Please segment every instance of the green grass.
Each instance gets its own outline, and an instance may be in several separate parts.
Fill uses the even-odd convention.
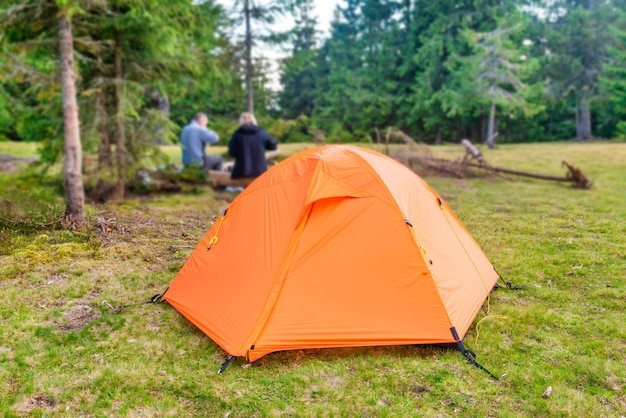
[[[0,141],[0,155],[6,154],[15,157],[23,158],[32,157],[37,157],[37,153],[38,145],[37,143],[5,141]]]
[[[29,185],[18,173],[0,177],[0,202],[35,193],[28,206],[34,213],[41,204],[44,220],[31,227],[0,220],[0,411],[5,416],[389,416],[594,416],[615,417],[626,416],[626,191],[626,143],[563,143],[559,144],[507,145],[483,153],[491,165],[563,176],[562,159],[580,168],[595,182],[591,190],[576,190],[565,184],[513,177],[457,178],[423,175],[448,201],[504,278],[522,289],[494,291],[466,337],[466,345],[478,354],[478,361],[497,375],[507,375],[498,381],[464,361],[458,352],[436,347],[383,347],[294,351],[270,354],[251,367],[237,358],[224,375],[216,375],[226,353],[167,304],[142,304],[164,290],[229,199],[200,186],[193,193],[140,198],[88,207],[90,230],[78,234],[44,226],[58,206],[43,185]],[[464,154],[458,145],[431,149],[438,155],[458,159]],[[180,156],[178,149],[165,150],[174,163]],[[553,387],[550,398],[541,397],[548,386]],[[287,155],[299,148],[282,147]],[[0,143],[0,154],[6,152],[7,143]]]

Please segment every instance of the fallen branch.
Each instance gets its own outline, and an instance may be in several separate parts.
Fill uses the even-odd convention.
[[[475,147],[474,147],[468,139],[464,139],[461,141],[461,145],[466,149],[466,153],[470,155],[475,159],[480,162],[484,162],[484,159],[480,151]]]
[[[572,182],[574,187],[583,189],[587,189],[591,188],[592,184],[579,168],[571,165],[565,161],[561,163],[568,168],[568,172],[565,177],[541,174],[490,166],[484,159],[484,158],[478,149],[473,146],[469,140],[464,139],[460,142],[466,150],[466,155],[471,155],[479,163],[468,163],[467,165],[471,167],[479,168],[494,172],[547,180],[563,182]]]
[[[393,131],[388,128],[385,138],[385,142],[388,147],[391,138],[398,139],[408,146],[410,150],[401,152],[396,151],[392,157],[411,168],[415,165],[420,165],[426,168],[453,175],[459,178],[464,178],[468,173],[468,168],[475,168],[483,170],[492,175],[507,174],[560,182],[570,182],[575,188],[590,189],[593,183],[584,175],[580,169],[564,161],[561,162],[569,170],[565,176],[557,176],[538,173],[527,172],[500,167],[495,167],[488,164],[481,152],[467,139],[462,139],[461,144],[466,150],[465,157],[454,160],[450,160],[442,158],[434,158],[428,148],[417,143],[400,131]]]
[[[464,160],[448,160],[439,158],[435,158],[428,156],[410,155],[407,159],[408,166],[411,167],[416,164],[424,166],[438,171],[447,173],[459,178],[465,178],[466,164]]]
[[[580,169],[569,164],[566,161],[562,161],[562,164],[566,166],[569,170],[567,177],[574,182],[575,186],[579,188],[590,189],[593,184],[593,182],[588,179],[582,172]]]
[[[501,173],[522,176],[532,178],[563,182],[573,182],[575,187],[579,188],[588,189],[591,187],[592,183],[591,184],[583,174],[584,179],[572,176],[570,167],[570,172],[565,177],[526,172],[515,170],[498,167],[491,167],[491,170]],[[473,163],[467,163],[471,167],[485,169],[484,165]],[[570,166],[563,160],[564,165]]]

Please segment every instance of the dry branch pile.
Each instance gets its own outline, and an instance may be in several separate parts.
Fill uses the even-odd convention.
[[[527,172],[501,167],[494,167],[489,164],[479,150],[466,139],[461,140],[461,144],[466,150],[465,155],[461,158],[453,160],[434,157],[429,148],[425,145],[417,143],[407,135],[400,131],[394,131],[388,130],[386,137],[386,154],[414,170],[418,166],[437,172],[448,174],[459,178],[463,178],[480,172],[484,175],[496,175],[503,174],[514,175],[546,180],[571,183],[575,188],[590,189],[593,183],[583,173],[580,168],[574,166],[563,160],[561,164],[569,170],[565,176],[557,176]],[[390,154],[388,145],[391,139],[398,139],[407,145],[407,150],[397,150]]]

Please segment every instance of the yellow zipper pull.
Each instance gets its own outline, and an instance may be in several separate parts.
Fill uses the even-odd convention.
[[[211,249],[212,246],[218,243],[218,235],[221,228],[223,222],[225,218],[226,214],[226,209],[223,214],[220,218],[219,224],[214,236],[211,238],[207,247],[207,251]]]

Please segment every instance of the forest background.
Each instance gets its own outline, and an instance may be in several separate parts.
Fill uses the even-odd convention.
[[[58,27],[55,17],[59,9],[73,3],[72,17],[81,131],[85,151],[96,151],[117,135],[124,135],[128,153],[139,153],[156,141],[175,143],[180,130],[198,110],[209,114],[212,126],[226,143],[241,111],[253,110],[267,129],[281,142],[309,141],[317,131],[329,142],[376,141],[377,130],[393,127],[424,143],[458,142],[462,137],[481,142],[493,137],[500,142],[536,142],[598,137],[613,138],[626,133],[625,31],[626,14],[624,1],[579,0],[537,1],[489,0],[448,1],[380,0],[348,0],[339,3],[327,38],[319,34],[311,0],[235,1],[228,10],[213,1],[174,1],[164,8],[160,2],[148,0],[86,1],[2,1],[0,73],[0,140],[40,141],[46,144],[44,158],[57,158],[63,142],[61,94],[57,75]],[[270,66],[262,51],[268,44],[279,45],[289,54],[280,63],[278,78],[266,71]],[[277,18],[293,20],[293,27],[285,32],[269,32],[267,24]],[[242,26],[242,37],[227,36],[233,26]],[[280,79],[280,89],[276,91],[272,78]]]
[[[312,0],[234,0],[228,8],[215,1],[175,0],[165,6],[156,0],[1,0],[0,5],[0,140],[39,142],[39,160],[45,169],[65,157],[64,186],[68,204],[66,214],[78,225],[83,223],[83,187],[92,198],[123,198],[128,183],[141,168],[165,166],[169,161],[158,145],[177,143],[179,132],[197,111],[207,113],[224,146],[237,125],[237,116],[245,110],[255,113],[261,124],[281,143],[297,142],[340,143],[380,142],[397,130],[418,141],[436,145],[465,138],[494,147],[495,143],[532,142],[623,137],[626,132],[626,2],[622,0],[555,0],[545,1],[481,0],[454,1],[378,0],[345,0],[338,3],[328,36],[320,37]],[[263,53],[269,48],[282,48],[286,55],[276,66]],[[290,29],[278,32],[270,25],[278,19],[294,22]]]

